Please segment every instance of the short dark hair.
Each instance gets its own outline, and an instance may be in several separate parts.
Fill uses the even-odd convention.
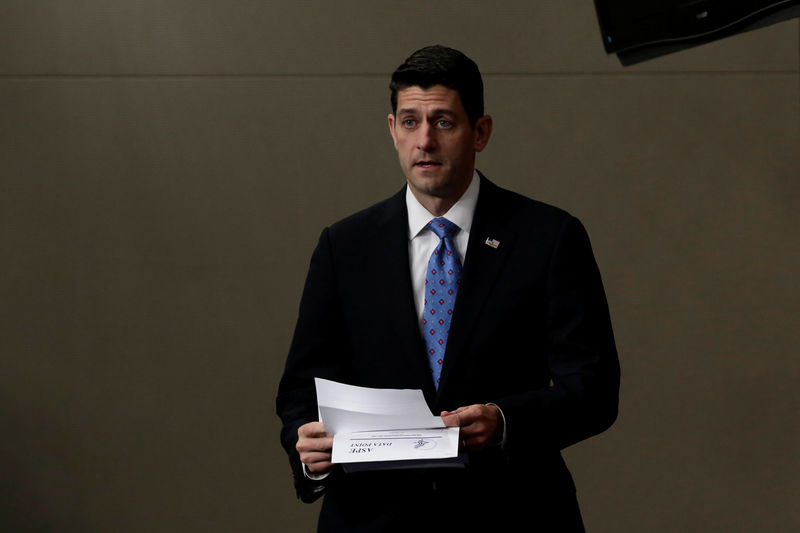
[[[392,112],[396,115],[397,107],[397,94],[399,90],[417,86],[423,89],[428,89],[438,84],[457,91],[472,126],[484,115],[483,81],[476,63],[460,51],[439,45],[425,47],[413,53],[392,74],[390,85]]]

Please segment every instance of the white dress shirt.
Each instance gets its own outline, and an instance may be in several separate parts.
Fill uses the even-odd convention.
[[[422,319],[424,312],[424,289],[428,262],[433,252],[440,242],[440,238],[428,228],[428,224],[435,216],[422,206],[407,186],[406,193],[409,233],[409,251],[410,271],[415,304],[420,330],[422,332]],[[480,187],[480,179],[474,171],[471,183],[458,201],[442,216],[460,228],[453,239],[456,249],[463,266],[465,262],[468,241]]]

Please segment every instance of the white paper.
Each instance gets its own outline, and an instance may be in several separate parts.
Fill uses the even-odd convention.
[[[455,427],[412,430],[400,430],[371,432],[339,433],[334,436],[332,462],[337,463],[349,463],[408,460],[437,459],[451,458],[457,456],[459,428]]]
[[[433,416],[425,401],[422,390],[400,389],[378,389],[353,386],[319,378],[315,378],[318,406],[321,420],[328,434],[347,433],[361,431],[437,428],[445,427],[441,417]]]
[[[327,433],[334,436],[332,458],[333,463],[357,463],[391,461],[441,459],[457,457],[459,427],[445,427],[441,417],[433,416],[425,401],[422,390],[377,389],[353,386],[315,377],[319,415]]]

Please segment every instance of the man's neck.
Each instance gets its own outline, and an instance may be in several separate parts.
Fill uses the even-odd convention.
[[[425,196],[421,197],[415,194],[415,196],[422,206],[435,217],[443,216],[458,201],[456,200],[432,197]],[[412,195],[414,192],[412,189]]]
[[[419,192],[409,185],[409,188],[416,199],[426,210],[436,217],[442,216],[454,206],[460,199],[469,187],[471,183],[471,179],[459,189],[444,197],[428,195]]]

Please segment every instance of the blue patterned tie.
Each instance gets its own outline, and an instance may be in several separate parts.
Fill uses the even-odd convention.
[[[442,216],[434,219],[427,225],[440,239],[440,243],[431,256],[426,274],[423,325],[424,337],[435,387],[438,389],[443,361],[455,302],[461,275],[461,263],[452,238],[460,228]]]

